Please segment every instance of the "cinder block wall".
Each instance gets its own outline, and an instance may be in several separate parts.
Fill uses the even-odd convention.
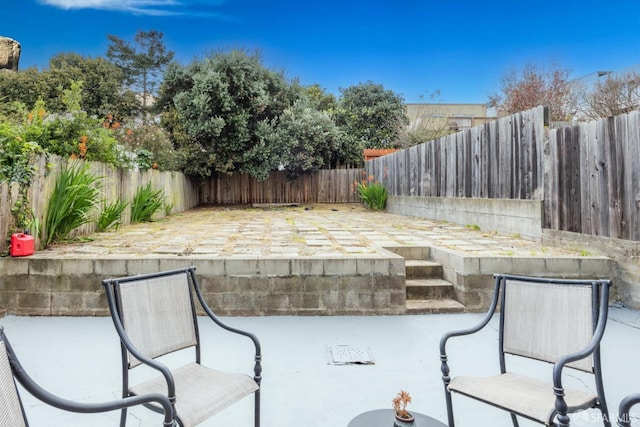
[[[484,311],[488,309],[493,295],[494,285],[494,273],[575,279],[584,278],[599,278],[610,279],[615,277],[616,263],[613,259],[604,256],[551,258],[535,256],[525,257],[497,256],[466,256],[450,251],[437,248],[431,248],[431,259],[443,265],[443,278],[454,285],[456,299],[466,307],[466,311]],[[615,291],[617,284],[614,279],[614,293],[612,297],[612,301],[616,298]]]
[[[387,211],[398,214],[446,221],[463,225],[475,224],[484,230],[495,230],[507,234],[517,234],[524,237],[540,241],[542,234],[543,202],[536,200],[520,200],[477,198],[451,198],[404,196],[390,196],[387,203]]]
[[[108,309],[101,281],[106,278],[148,273],[194,265],[206,300],[217,314],[225,316],[293,315],[332,315],[399,314],[406,312],[404,258],[391,254],[387,257],[335,258],[323,259],[309,258],[281,259],[275,258],[215,259],[188,258],[96,259],[39,258],[37,254],[28,258],[0,258],[0,307],[6,308],[8,313],[18,315],[75,316],[108,316]]]

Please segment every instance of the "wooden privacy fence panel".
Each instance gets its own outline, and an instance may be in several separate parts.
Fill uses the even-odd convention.
[[[638,218],[640,207],[640,112],[634,111],[627,114],[549,131],[549,148],[545,158],[547,169],[545,180],[545,228],[637,241],[640,240],[640,226]]]
[[[321,170],[311,175],[304,175],[293,181],[289,181],[284,172],[271,172],[266,180],[258,181],[245,174],[223,175],[211,178],[205,181],[201,188],[200,197],[201,202],[205,204],[273,204],[304,203],[349,203],[360,202],[360,199],[353,187],[353,183],[363,178],[363,169],[333,169],[331,170]]]
[[[161,190],[165,196],[165,203],[170,206],[172,213],[185,211],[199,204],[197,183],[193,182],[181,173],[175,172],[161,172],[156,170],[140,171],[117,169],[102,163],[94,162],[86,162],[90,172],[98,177],[101,189],[99,199],[99,210],[118,200],[125,200],[131,203],[139,187],[146,186],[150,181],[153,191]],[[35,160],[37,172],[29,191],[29,197],[33,214],[44,232],[46,210],[57,179],[63,168],[67,166],[67,161],[57,156],[51,156],[49,160],[50,167],[48,169],[46,157],[42,156]],[[0,253],[7,250],[6,238],[13,223],[11,208],[15,204],[17,195],[17,186],[0,182]],[[95,222],[80,227],[74,231],[74,235],[84,235],[95,231]],[[130,204],[123,214],[123,224],[130,224]],[[166,215],[162,209],[155,217],[160,218]],[[85,163],[81,161],[74,161],[79,165]],[[94,217],[100,212],[93,212]],[[35,236],[37,243],[39,236]]]
[[[405,196],[501,198],[522,199],[542,199],[542,173],[541,162],[544,139],[545,111],[543,107],[533,109],[465,130],[366,162],[367,173],[386,186],[390,195]]]

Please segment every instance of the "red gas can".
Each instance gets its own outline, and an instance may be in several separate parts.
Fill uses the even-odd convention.
[[[33,255],[35,248],[34,237],[23,233],[16,233],[11,235],[10,255],[14,257]]]

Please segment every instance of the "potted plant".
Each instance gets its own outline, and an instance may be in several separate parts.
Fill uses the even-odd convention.
[[[408,404],[411,403],[411,397],[409,393],[403,390],[401,390],[398,394],[393,400],[393,406],[395,414],[395,418],[394,427],[404,427],[413,426],[414,422],[414,417],[406,409]]]

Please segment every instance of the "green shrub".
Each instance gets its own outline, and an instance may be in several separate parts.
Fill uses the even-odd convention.
[[[82,225],[91,222],[90,211],[96,206],[100,187],[99,178],[88,171],[88,165],[67,167],[63,170],[57,180],[47,208],[44,231],[45,235],[41,237],[45,248],[52,242],[66,239],[73,230]]]
[[[151,168],[154,164],[153,160],[154,156],[152,152],[143,148],[139,148],[136,153],[136,161],[140,170],[145,171]]]
[[[373,178],[369,176],[369,180],[357,183],[358,194],[368,208],[374,210],[384,210],[388,196],[387,188],[382,184],[378,182],[373,182]]]
[[[151,187],[150,181],[145,187],[139,187],[134,197],[131,209],[131,223],[151,221],[153,215],[158,211],[163,208],[165,196],[163,194],[162,190],[154,191]]]
[[[112,228],[118,229],[122,222],[122,214],[125,208],[128,206],[128,202],[123,200],[118,200],[105,207],[105,208],[101,213],[99,218],[97,222],[97,231],[104,231],[108,230]]]

